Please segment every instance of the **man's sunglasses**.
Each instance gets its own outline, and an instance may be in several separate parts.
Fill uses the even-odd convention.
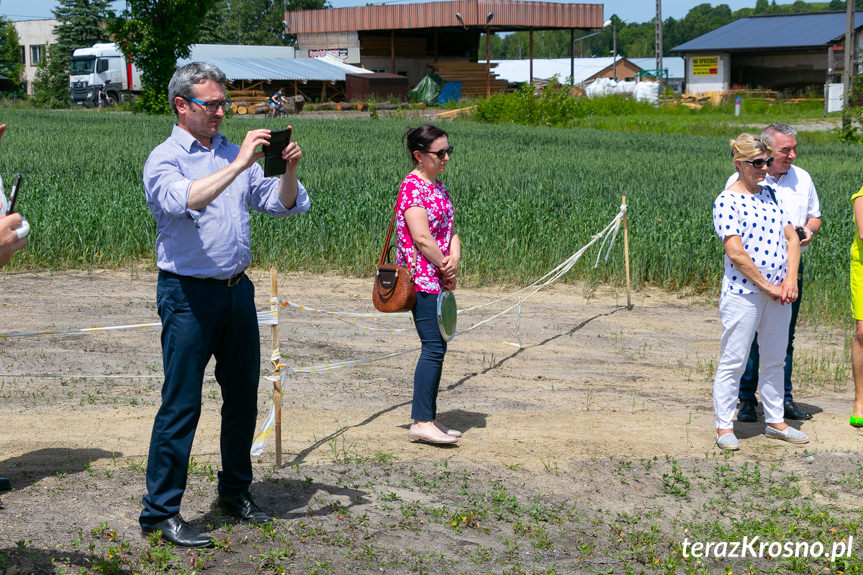
[[[743,160],[747,163],[750,163],[754,168],[759,169],[763,168],[765,165],[769,168],[774,163],[774,157],[768,158],[757,158],[753,160]]]
[[[231,101],[227,100],[217,101],[210,101],[206,102],[193,98],[182,96],[185,100],[197,103],[203,106],[207,112],[214,113],[221,107],[226,112],[230,109],[231,105]]]
[[[436,156],[439,160],[443,160],[446,155],[451,155],[453,151],[453,147],[451,145],[446,148],[440,150],[427,152]]]

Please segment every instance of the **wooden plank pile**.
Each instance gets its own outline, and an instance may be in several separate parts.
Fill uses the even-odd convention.
[[[233,103],[234,113],[241,115],[250,114],[262,114],[269,113],[270,110],[267,104],[269,97],[263,90],[255,89],[230,89],[230,97]]]
[[[240,115],[270,114],[271,110],[268,104],[269,99],[269,95],[261,90],[253,90],[231,90],[230,94],[233,104],[234,113]],[[284,97],[285,102],[284,107],[285,111],[290,114],[299,112],[304,108],[305,98],[301,95]]]
[[[461,97],[485,97],[487,88],[486,65],[482,63],[462,62],[436,62],[431,65],[437,74],[445,81],[452,81],[461,82]],[[490,89],[492,94],[506,91],[509,82],[497,78],[493,70],[496,64],[491,64],[489,75],[491,76]]]

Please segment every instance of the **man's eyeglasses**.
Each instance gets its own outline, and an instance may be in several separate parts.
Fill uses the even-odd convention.
[[[231,101],[227,100],[217,101],[210,101],[206,102],[193,98],[182,96],[185,100],[197,103],[203,106],[207,112],[214,113],[221,107],[226,112],[230,109],[231,105]]]
[[[769,168],[774,163],[774,157],[768,158],[757,158],[753,160],[743,160],[747,163],[751,164],[754,168],[759,169],[763,168],[765,165]]]
[[[453,151],[453,146],[448,146],[448,147],[440,150],[427,152],[436,156],[440,160],[444,159],[446,155],[451,155]]]

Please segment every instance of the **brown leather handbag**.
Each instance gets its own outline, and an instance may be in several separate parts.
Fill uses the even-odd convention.
[[[396,206],[393,211],[380,260],[376,271],[372,296],[374,306],[379,312],[389,313],[409,311],[414,307],[416,300],[415,286],[411,267],[401,266],[389,262],[391,250],[397,247],[394,243],[391,247],[390,243],[396,216]]]

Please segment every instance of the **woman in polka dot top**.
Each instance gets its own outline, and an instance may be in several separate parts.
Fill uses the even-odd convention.
[[[725,246],[725,263],[719,309],[723,329],[720,358],[713,389],[717,444],[721,449],[735,450],[739,448],[732,421],[737,401],[739,384],[754,335],[759,334],[760,354],[759,380],[766,425],[765,434],[769,437],[795,443],[808,443],[808,436],[784,423],[783,388],[784,368],[791,308],[789,304],[797,298],[797,275],[800,253],[799,239],[789,219],[780,207],[772,190],[762,182],[773,159],[773,150],[768,142],[750,134],[742,134],[730,143],[739,179],[716,198],[713,207],[714,228]]]

